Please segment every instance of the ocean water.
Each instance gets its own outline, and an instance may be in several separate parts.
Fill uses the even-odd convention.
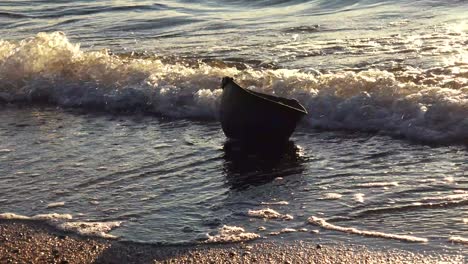
[[[250,1],[44,1],[15,1],[0,1],[0,217],[46,219],[60,228],[88,235],[97,235],[135,241],[166,244],[216,243],[247,240],[287,242],[297,240],[365,245],[380,248],[396,248],[467,255],[468,224],[468,4],[464,1],[380,1],[376,0]],[[286,149],[271,153],[245,151],[226,139],[218,121],[221,79],[230,75],[241,85],[253,90],[298,99],[310,113],[299,125]]]

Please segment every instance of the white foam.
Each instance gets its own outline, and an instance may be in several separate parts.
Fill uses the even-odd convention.
[[[466,238],[459,236],[452,236],[447,239],[450,241],[456,243],[468,244],[468,238]]]
[[[0,149],[0,154],[3,153],[8,153],[14,151],[10,149]]]
[[[468,224],[468,218],[464,218],[463,221],[463,223]]]
[[[81,235],[88,236],[100,237],[104,238],[113,239],[117,238],[115,235],[108,234],[112,229],[121,225],[121,221],[114,221],[110,222],[63,222],[56,225],[60,230],[69,231],[77,233]]]
[[[448,183],[452,183],[456,181],[455,180],[453,176],[447,176],[449,177],[445,177],[444,180],[444,181]]]
[[[271,232],[269,234],[270,236],[274,236],[286,233],[291,233],[298,232],[298,230],[293,228],[284,228],[279,231]]]
[[[293,228],[284,228],[279,231],[282,233],[291,233],[299,231]]]
[[[361,203],[365,202],[364,201],[364,196],[366,196],[362,193],[356,193],[355,195],[354,193],[354,197],[353,195],[355,201]]]
[[[55,203],[51,203],[47,204],[46,208],[50,208],[63,207],[65,204],[65,202],[53,202]]]
[[[325,193],[321,199],[326,200],[334,200],[341,199],[342,197],[342,195],[337,193],[326,193],[326,195]]]
[[[249,210],[248,213],[249,216],[254,217],[262,218],[267,219],[275,219],[292,220],[293,218],[294,217],[288,214],[282,214],[272,209],[268,208],[265,209],[255,210]]]
[[[219,108],[221,89],[219,89],[221,76],[232,76],[243,86],[275,95],[298,98],[310,114],[302,121],[312,128],[357,130],[362,131],[380,131],[413,139],[431,142],[466,142],[468,131],[468,89],[459,86],[463,84],[464,73],[445,71],[435,77],[430,70],[409,68],[398,74],[382,70],[369,70],[356,73],[347,71],[324,74],[319,74],[292,69],[252,69],[239,70],[233,67],[211,65],[200,63],[194,68],[177,61],[166,63],[155,58],[124,58],[109,54],[105,51],[83,51],[78,44],[72,44],[62,32],[42,33],[18,42],[0,41],[0,101],[44,101],[62,106],[99,108],[111,111],[139,109],[169,116],[216,118]],[[454,88],[447,88],[447,82],[452,82]]]
[[[81,235],[98,237],[107,238],[113,239],[118,237],[107,233],[114,228],[120,226],[121,222],[116,221],[110,222],[86,222],[78,221],[74,222],[69,220],[73,219],[72,215],[68,214],[59,214],[55,213],[45,214],[41,214],[35,215],[31,217],[17,214],[13,213],[0,213],[0,219],[25,220],[38,220],[45,221],[50,224],[61,230],[74,232]]]
[[[287,228],[284,228],[279,231],[274,232],[270,232],[268,235],[273,236],[277,236],[282,234],[293,233],[298,232],[298,230],[293,228],[285,227]],[[307,230],[305,231],[300,231],[303,232],[307,232]]]
[[[213,236],[208,234],[207,233],[208,239],[203,242],[207,243],[224,243],[239,242],[253,240],[260,237],[258,234],[254,233],[245,232],[244,228],[235,226],[229,226],[225,225],[218,230],[218,234]]]
[[[0,215],[0,219],[9,219],[24,220],[28,220],[32,218],[30,217],[13,213],[3,213],[1,214]]]
[[[391,182],[374,182],[359,184],[358,187],[366,187],[370,188],[377,187],[394,187],[399,185],[399,183],[395,181]]]
[[[3,213],[1,214],[0,215],[0,219],[6,219],[27,220],[67,220],[72,219],[72,215],[68,214],[59,214],[55,213],[45,214],[41,214],[35,215],[31,217],[23,215],[12,213]]]
[[[36,220],[69,220],[73,218],[71,214],[65,214],[51,213],[49,214],[39,214],[31,217],[31,219]]]
[[[261,205],[289,205],[289,202],[285,201],[278,201],[274,202],[261,202]]]
[[[353,234],[361,235],[366,236],[393,239],[411,242],[419,242],[423,243],[428,242],[428,239],[424,238],[407,235],[402,235],[385,233],[381,232],[364,230],[360,230],[356,228],[339,226],[329,223],[325,219],[312,216],[308,218],[308,222],[322,227],[323,228],[331,230]]]

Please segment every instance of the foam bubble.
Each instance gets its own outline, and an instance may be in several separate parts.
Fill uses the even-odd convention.
[[[207,233],[208,239],[203,242],[208,243],[224,243],[239,242],[253,240],[260,237],[258,234],[254,233],[245,232],[244,228],[235,226],[229,226],[225,225],[219,229],[217,235],[212,236],[208,234]]]
[[[23,220],[27,220],[31,219],[30,217],[13,213],[3,213],[1,214],[0,215],[0,219],[10,219]]]
[[[81,235],[100,237],[113,239],[117,237],[107,233],[114,228],[120,226],[121,222],[116,221],[112,222],[75,222],[67,221],[73,219],[72,215],[68,214],[59,214],[55,213],[45,214],[41,214],[35,215],[31,217],[17,214],[13,213],[0,213],[0,219],[27,220],[36,220],[45,221],[50,224],[61,230],[74,232]]]
[[[450,241],[456,243],[468,244],[468,238],[466,238],[459,236],[452,236],[447,239]]]
[[[273,232],[271,232],[269,234],[270,236],[274,236],[286,233],[291,233],[298,232],[298,230],[293,228],[284,228],[279,231]]]
[[[394,187],[399,185],[399,183],[395,181],[391,182],[374,182],[359,184],[358,187],[366,187],[370,188],[377,187]]]
[[[279,201],[275,202],[261,202],[261,205],[289,205],[289,202],[285,201]]]
[[[31,219],[36,220],[69,220],[73,218],[71,214],[65,214],[52,213],[48,214],[39,214],[32,217],[31,218]]]
[[[355,195],[354,193],[354,197],[353,195],[355,201],[361,203],[365,202],[364,201],[364,196],[366,196],[362,193],[356,193]]]
[[[337,193],[326,193],[326,195],[325,193],[321,199],[328,200],[334,200],[341,199],[342,197],[342,195]]]
[[[72,219],[72,215],[68,214],[59,214],[55,213],[47,214],[41,214],[35,215],[31,217],[13,213],[4,213],[0,214],[0,219],[6,219],[27,220],[67,220]]]
[[[444,180],[444,181],[448,183],[452,183],[456,181],[455,180],[453,176],[447,176],[449,177],[445,177]]]
[[[4,153],[8,153],[14,151],[10,149],[0,149],[0,154]]]
[[[284,228],[279,231],[282,233],[290,233],[297,232],[297,230],[293,228]]]
[[[105,238],[114,239],[118,237],[107,233],[114,228],[120,226],[122,222],[116,221],[111,222],[63,222],[56,225],[60,230],[69,231],[77,233],[81,235],[88,236],[100,237]]]
[[[55,203],[51,203],[47,204],[46,208],[50,208],[61,207],[65,205],[65,202],[53,202]]]
[[[248,215],[254,217],[269,219],[275,219],[292,220],[293,218],[294,217],[288,214],[282,214],[272,209],[268,208],[264,209],[256,210],[250,210],[248,211]]]
[[[424,238],[407,235],[402,235],[385,233],[381,232],[362,230],[356,229],[358,228],[346,227],[338,226],[327,222],[325,219],[313,216],[308,218],[308,222],[322,227],[323,228],[331,230],[353,234],[361,235],[365,236],[376,237],[386,238],[399,240],[411,242],[421,242],[423,243],[428,242],[428,239]]]

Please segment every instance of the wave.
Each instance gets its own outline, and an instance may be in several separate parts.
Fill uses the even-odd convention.
[[[139,56],[132,54],[115,55],[106,50],[98,51],[88,51],[81,49],[79,44],[71,43],[63,32],[41,33],[18,42],[0,40],[0,102],[31,104],[44,103],[65,107],[77,107],[86,109],[130,112],[139,111],[173,117],[217,119],[221,94],[220,81],[223,76],[232,76],[241,85],[260,92],[299,99],[310,114],[302,121],[305,127],[335,130],[376,131],[430,143],[468,143],[468,86],[465,81],[468,76],[468,70],[449,74],[440,68],[425,71],[409,68],[398,73],[387,70],[342,71],[323,73],[319,70],[273,69],[245,66],[239,67],[218,61],[204,62],[179,59],[166,59],[151,55]]]
[[[0,213],[0,219],[7,220],[26,220],[45,221],[49,224],[60,230],[64,231],[73,232],[78,234],[84,236],[100,237],[110,239],[116,239],[117,237],[108,233],[113,229],[120,226],[121,222],[117,221],[111,222],[94,222],[72,221],[73,217],[69,214],[60,214],[56,213],[44,214],[40,214],[32,216],[28,216],[12,213]]]
[[[328,222],[325,219],[313,216],[307,219],[309,223],[312,224],[317,225],[325,229],[354,234],[365,236],[374,237],[378,237],[382,238],[393,239],[410,242],[415,242],[424,243],[428,242],[428,239],[414,236],[406,235],[402,235],[386,233],[374,231],[362,230],[356,228],[348,227],[344,227],[335,225]]]

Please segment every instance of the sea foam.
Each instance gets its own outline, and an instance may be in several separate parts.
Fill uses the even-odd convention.
[[[372,182],[360,184],[359,183],[358,187],[364,187],[368,188],[379,187],[395,187],[399,185],[399,183],[394,181],[395,182]]]
[[[112,221],[110,222],[65,222],[57,224],[56,227],[62,230],[66,231],[70,231],[86,236],[91,236],[114,239],[118,237],[107,233],[114,228],[120,226],[122,222],[118,221]]]
[[[238,68],[225,65],[202,63],[187,64],[182,60],[165,61],[156,57],[118,56],[106,51],[88,51],[81,49],[79,44],[71,43],[63,32],[41,33],[18,42],[0,40],[0,102],[45,103],[67,107],[79,107],[112,111],[141,111],[176,117],[199,117],[217,119],[221,94],[220,81],[223,76],[232,76],[240,85],[258,91],[281,96],[298,98],[310,114],[302,120],[305,126],[313,128],[365,131],[378,131],[389,134],[434,143],[466,143],[468,139],[468,83],[466,70],[452,71],[433,69],[403,69],[399,72],[369,69],[358,72],[344,71],[324,74],[298,69],[255,69],[250,67]],[[451,80],[456,80],[457,85],[449,84]],[[459,68],[468,62],[460,61]]]
[[[215,235],[209,235],[208,233],[208,239],[203,242],[208,243],[224,243],[239,242],[253,240],[260,237],[258,234],[247,232],[241,227],[224,225],[224,226],[219,229],[217,234]]]
[[[285,201],[275,201],[271,202],[261,202],[261,205],[289,205],[289,202]]]
[[[71,221],[74,217],[70,214],[59,214],[55,213],[45,214],[40,214],[32,216],[28,216],[12,213],[0,213],[0,219],[21,220],[37,220],[44,221],[60,230],[72,232],[82,235],[87,236],[100,237],[104,238],[113,239],[117,238],[117,237],[108,233],[114,228],[120,226],[122,222],[117,221],[105,222],[97,222]]]
[[[336,200],[341,199],[343,195],[342,195],[338,193],[326,193],[319,199],[328,200]]]
[[[456,243],[468,244],[468,238],[461,237],[459,236],[452,236],[447,239],[450,241]]]
[[[428,242],[428,239],[414,236],[406,235],[391,234],[382,232],[363,230],[351,227],[344,227],[332,224],[326,221],[325,219],[313,216],[308,218],[308,222],[312,224],[320,226],[323,228],[336,231],[366,236],[393,239],[411,242],[419,242],[423,243]]]
[[[47,204],[46,208],[53,208],[65,206],[65,202],[55,202]]]
[[[71,214],[59,214],[55,213],[45,214],[39,214],[32,216],[28,216],[12,213],[4,213],[0,214],[0,219],[24,220],[69,220],[73,218]]]
[[[262,218],[267,219],[275,219],[292,220],[293,218],[294,217],[288,214],[282,214],[272,209],[268,208],[264,209],[254,210],[249,210],[247,214],[252,217]]]

